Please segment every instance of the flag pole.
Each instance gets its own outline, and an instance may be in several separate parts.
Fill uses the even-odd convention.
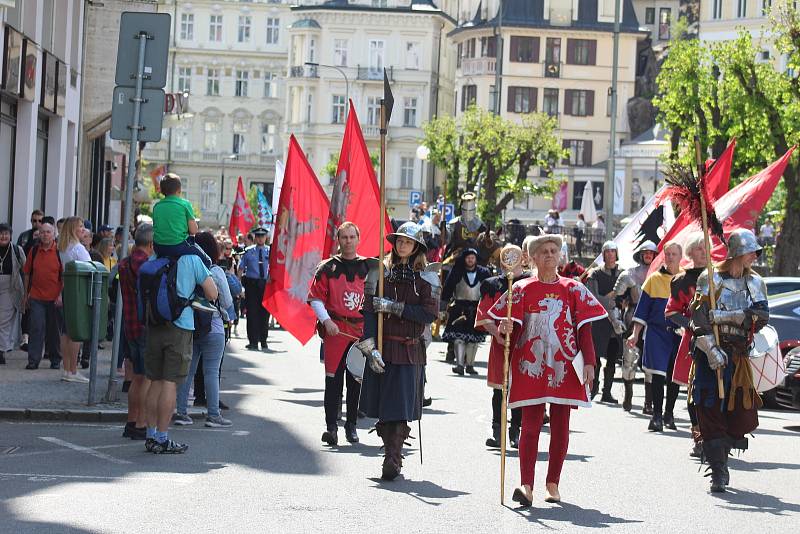
[[[708,224],[708,217],[704,186],[705,173],[701,153],[700,141],[696,138],[695,143],[696,160],[700,182],[700,199],[701,207],[702,227],[704,235],[704,243],[706,255],[709,290],[709,302],[711,311],[716,309],[716,293],[713,275],[714,274],[711,251],[711,247]],[[724,398],[724,386],[722,376],[721,369],[717,368],[716,373],[718,393],[721,402]],[[719,344],[720,340],[718,325],[712,323],[712,328],[716,344]]]

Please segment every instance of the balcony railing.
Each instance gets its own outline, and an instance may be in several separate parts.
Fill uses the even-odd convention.
[[[463,75],[482,75],[489,74],[494,75],[496,71],[496,58],[490,58],[468,58],[462,59],[462,63],[461,70]]]
[[[378,69],[371,67],[363,67],[359,65],[357,68],[357,80],[378,81],[383,81],[383,69]],[[387,75],[390,82],[394,82],[393,75],[393,67],[389,67],[387,70]]]
[[[544,77],[549,78],[560,78],[561,70],[561,63],[559,62],[545,61],[543,67],[544,65]]]
[[[290,67],[289,74],[290,78],[318,78],[318,70],[317,66],[309,65],[302,65],[300,66],[294,66]]]
[[[362,128],[363,134],[365,138],[376,138],[380,136],[380,130],[379,126],[364,125]]]

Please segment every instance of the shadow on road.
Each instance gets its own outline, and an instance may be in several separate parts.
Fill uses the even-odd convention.
[[[438,506],[444,503],[428,500],[431,499],[450,499],[469,494],[469,493],[456,490],[452,490],[444,488],[430,481],[418,481],[405,479],[401,477],[392,481],[385,481],[379,478],[369,478],[369,480],[375,483],[374,488],[395,493],[407,494],[425,504],[433,506]]]
[[[609,528],[615,525],[642,523],[644,521],[621,518],[590,508],[584,508],[564,502],[545,508],[539,508],[535,507],[527,509],[521,508],[511,508],[518,513],[527,518],[530,522],[537,523],[546,528],[553,528],[544,522],[548,521],[570,523],[577,527],[600,528]]]
[[[714,494],[717,499],[733,506],[719,505],[723,508],[735,511],[740,511],[772,514],[773,515],[782,516],[800,512],[800,505],[783,501],[777,497],[767,494],[761,493],[757,493],[729,488],[726,493]]]

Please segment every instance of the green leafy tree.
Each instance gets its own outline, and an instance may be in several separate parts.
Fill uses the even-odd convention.
[[[329,160],[321,172],[321,176],[326,176],[332,180],[335,178],[338,165],[339,154],[331,153]],[[370,157],[371,163],[377,174],[379,167],[379,153],[370,153]]]
[[[762,46],[754,44],[750,34],[742,30],[735,40],[713,44],[704,44],[694,40],[674,40],[657,81],[660,93],[655,102],[659,110],[659,122],[673,133],[671,158],[686,161],[692,161],[694,136],[698,136],[703,146],[710,147],[712,157],[719,156],[730,137],[738,140],[732,171],[732,182],[736,183],[762,169],[800,141],[800,82],[794,74],[800,69],[800,17],[794,9],[779,2],[770,14],[770,34],[780,53],[786,54],[788,71],[779,73],[773,64],[757,62]],[[800,260],[800,188],[800,160],[795,154],[786,168],[781,185],[767,208],[783,210],[783,225],[776,244],[774,267],[776,273],[784,275],[796,274]]]
[[[524,114],[519,123],[503,118],[488,111],[472,106],[457,121],[449,117],[437,118],[423,125],[424,136],[423,143],[430,149],[429,160],[445,171],[447,199],[455,199],[460,185],[464,190],[477,192],[479,199],[478,210],[481,217],[490,227],[497,227],[501,221],[502,213],[511,200],[529,194],[551,198],[561,182],[552,175],[552,167],[566,155],[555,132],[557,125],[554,118],[542,113]],[[529,174],[534,167],[544,170],[544,180],[530,179]]]

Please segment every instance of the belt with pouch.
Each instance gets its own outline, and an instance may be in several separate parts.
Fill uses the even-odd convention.
[[[420,338],[414,338],[404,337],[398,336],[384,335],[382,339],[395,342],[405,345],[409,346],[416,345],[420,343]]]

